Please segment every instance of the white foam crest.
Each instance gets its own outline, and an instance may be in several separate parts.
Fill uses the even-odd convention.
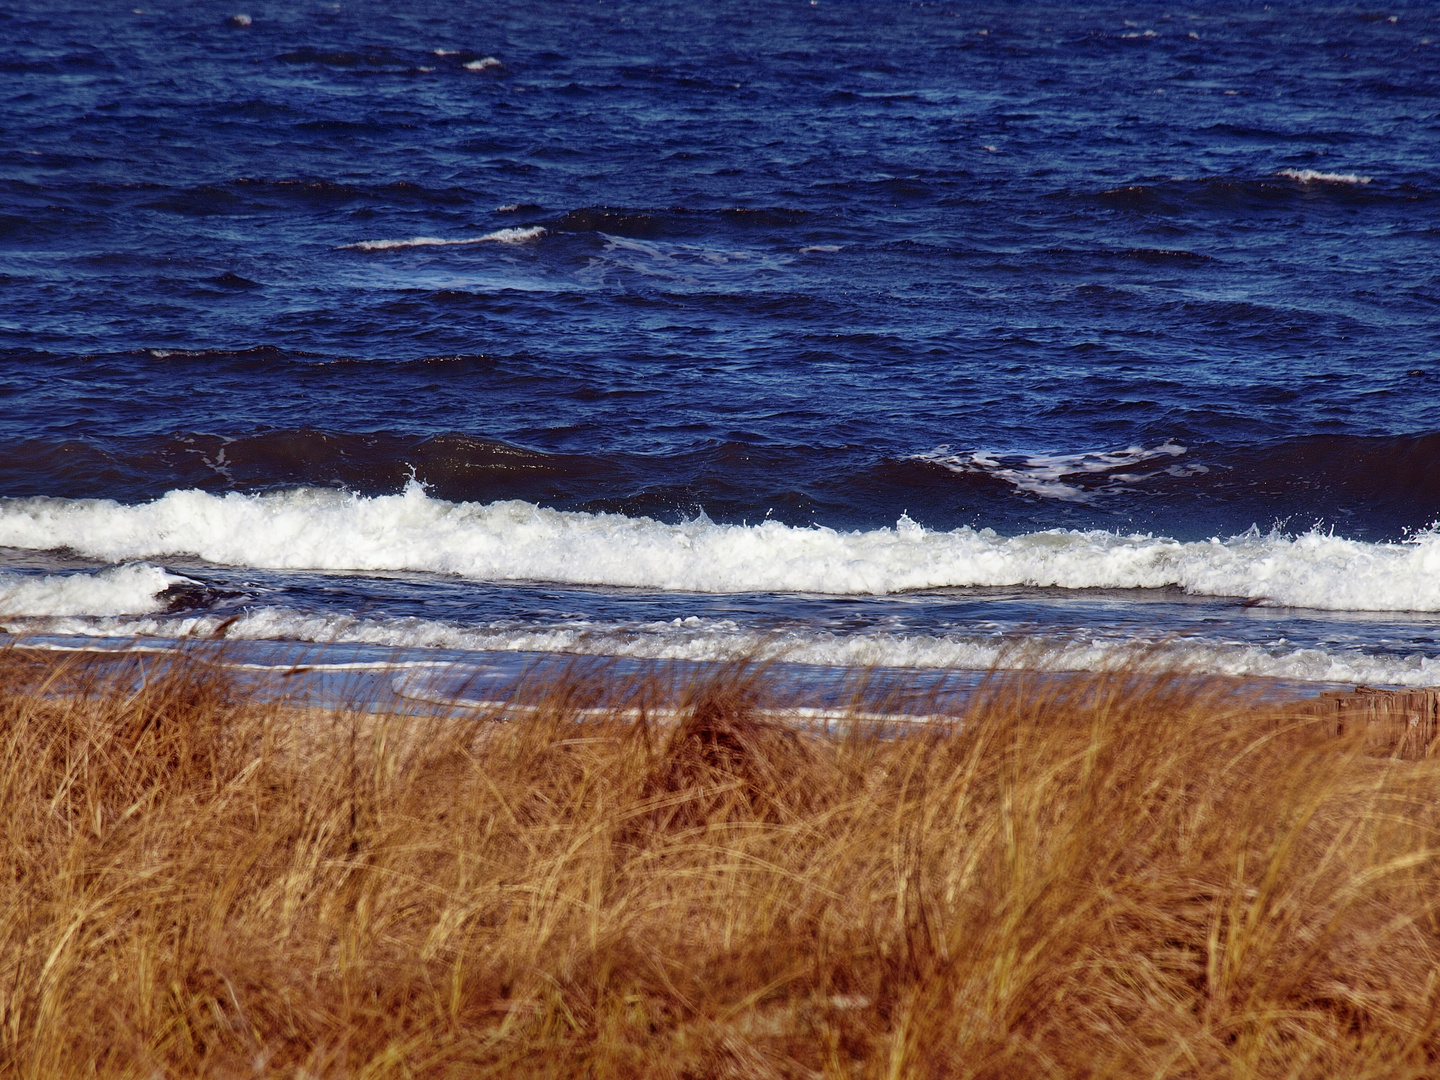
[[[415,237],[407,239],[379,240],[367,240],[339,246],[336,250],[379,251],[418,247],[451,246],[464,246],[485,243],[520,244],[534,240],[545,234],[546,230],[540,226],[510,227],[494,231],[479,237],[462,238]]]
[[[491,56],[490,56],[466,62],[463,66],[466,70],[477,71],[499,67],[503,67],[503,63],[498,58]]]
[[[742,628],[730,620],[690,618],[620,626],[587,624],[541,627],[496,623],[484,626],[467,626],[415,618],[366,619],[345,615],[325,615],[276,608],[251,611],[224,628],[227,639],[246,641],[280,640],[331,645],[364,645],[401,649],[430,648],[484,652],[538,652],[656,660],[719,662],[755,658],[829,667],[879,667],[922,670],[988,670],[996,668],[1064,672],[1104,671],[1135,665],[1213,675],[1272,678],[1314,682],[1429,687],[1440,683],[1440,657],[1377,655],[1354,650],[1248,645],[1193,639],[1150,641],[1139,638],[1010,639],[999,635],[841,634],[817,630],[798,630],[777,634]],[[81,636],[212,637],[221,625],[216,615],[179,618],[55,619],[43,627],[45,633]]]
[[[161,610],[166,605],[160,596],[170,585],[189,580],[148,565],[125,565],[91,573],[40,575],[0,574],[0,616],[13,618],[99,616],[149,613]]]
[[[993,451],[952,452],[949,446],[941,446],[928,453],[914,455],[914,459],[932,462],[957,473],[984,473],[1007,481],[1019,490],[1044,497],[1075,502],[1089,502],[1094,494],[1067,482],[1065,478],[1108,474],[1111,481],[1134,482],[1144,477],[1115,471],[1159,459],[1184,456],[1187,447],[1168,441],[1152,448],[1133,446],[1123,450],[1072,454],[1009,454]],[[1209,471],[1204,465],[1170,466],[1163,472],[1172,475],[1192,475]]]
[[[768,521],[753,525],[721,525],[703,518],[675,524],[614,514],[556,511],[525,502],[454,503],[430,497],[412,481],[401,494],[363,498],[333,489],[302,489],[257,495],[172,491],[154,502],[129,506],[108,500],[0,499],[0,546],[37,550],[66,549],[111,563],[189,554],[216,564],[277,569],[435,572],[482,580],[527,580],[701,592],[804,592],[826,594],[877,594],[955,586],[1017,586],[1126,589],[1181,588],[1194,595],[1239,597],[1269,604],[1336,610],[1440,611],[1440,531],[1430,530],[1399,543],[1367,543],[1316,531],[1296,536],[1258,533],[1194,542],[1100,531],[1050,530],[1005,538],[988,529],[927,530],[903,515],[894,528],[847,532]]]
[[[1317,182],[1338,183],[1357,185],[1371,184],[1373,178],[1352,173],[1340,173],[1326,172],[1309,169],[1298,169],[1288,168],[1278,171],[1275,175],[1288,178],[1303,183]]]

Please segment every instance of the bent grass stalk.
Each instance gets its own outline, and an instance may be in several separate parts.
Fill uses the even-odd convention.
[[[1129,671],[1074,678],[996,678],[947,719],[904,729],[857,721],[826,735],[786,727],[768,710],[766,673],[734,667],[698,679],[656,723],[658,691],[595,667],[550,675],[509,723],[498,706],[462,718],[297,709],[230,685],[219,668],[178,653],[140,688],[70,659],[37,664],[15,649],[0,659],[0,1075],[29,1078],[78,1076],[1113,1077],[1419,1077],[1440,1070],[1438,763],[1387,757],[1314,719],[1259,705],[1229,684]]]

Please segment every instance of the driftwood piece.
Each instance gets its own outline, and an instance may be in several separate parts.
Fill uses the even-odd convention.
[[[1329,721],[1334,734],[1341,735],[1360,730],[1364,732],[1366,743],[1395,756],[1413,759],[1440,754],[1440,688],[1390,690],[1358,686],[1352,691],[1329,691],[1301,704],[1302,711]]]

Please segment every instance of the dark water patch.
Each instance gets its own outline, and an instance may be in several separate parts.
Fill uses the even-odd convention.
[[[182,434],[116,440],[77,437],[9,443],[0,457],[0,492],[7,496],[115,497],[140,502],[176,488],[253,492],[314,485],[339,487],[365,495],[393,494],[417,480],[436,498],[483,503],[514,498],[563,509],[682,520],[705,514],[716,521],[752,522],[772,518],[789,524],[871,528],[893,523],[902,512],[928,527],[987,526],[1014,533],[1046,528],[1140,529],[1187,539],[1241,533],[1248,528],[1336,526],[1355,539],[1397,539],[1440,520],[1440,433],[1391,438],[1316,436],[1249,446],[1165,443],[1058,455],[974,450],[895,456],[861,445],[800,446],[768,445],[753,431],[677,454],[566,452],[462,434],[349,433],[296,428],[234,436]],[[1153,410],[1154,402],[1132,402],[1136,410]]]
[[[113,71],[117,66],[112,59],[101,50],[85,50],[60,56],[32,59],[0,58],[0,72],[28,75],[40,75],[47,74],[62,75],[80,71]]]
[[[1068,247],[1049,247],[1038,253],[1050,265],[1057,269],[1084,267],[1088,269],[1108,263],[1122,265],[1127,261],[1147,266],[1186,268],[1219,261],[1215,257],[1199,252],[1171,249],[1139,248],[1111,249],[1084,249]]]
[[[203,185],[192,189],[170,193],[141,204],[146,208],[181,214],[202,216],[209,215],[222,215],[235,213],[243,207],[242,197],[228,186],[216,185]]]
[[[1231,457],[1236,488],[1261,501],[1290,503],[1296,515],[1311,513],[1319,520],[1350,530],[1369,528],[1371,522],[1386,521],[1417,529],[1440,521],[1440,432],[1421,435],[1391,438],[1364,438],[1316,435],[1282,442],[1253,455]]]
[[[547,222],[547,227],[557,231],[580,232],[603,232],[627,237],[646,238],[658,237],[665,234],[667,225],[674,218],[662,211],[653,212],[633,211],[610,207],[594,207],[569,211]]]
[[[367,495],[396,493],[411,479],[420,479],[439,497],[470,502],[514,498],[564,502],[603,486],[621,486],[637,470],[623,456],[612,460],[582,455],[549,454],[465,435],[409,436],[390,433],[348,434],[302,429],[232,437],[186,434],[127,440],[26,441],[4,456],[11,464],[0,466],[0,487],[9,495],[61,494],[70,497],[116,496],[130,500],[152,498],[172,489],[261,491],[302,486],[336,486]]]
[[[105,159],[99,156],[59,152],[51,150],[31,150],[11,149],[7,151],[0,149],[0,161],[4,161],[21,171],[31,168],[56,169],[72,169],[104,163]],[[7,179],[3,182],[5,188],[19,187],[19,181]],[[52,190],[52,185],[48,184],[36,185],[39,190],[48,192]]]
[[[240,372],[252,372],[265,370],[267,366],[302,358],[306,355],[275,347],[262,345],[244,349],[201,349],[197,350],[153,348],[141,351],[140,355],[148,358],[167,368],[191,366],[202,369],[221,364]],[[124,366],[125,356],[121,355],[101,358],[102,362],[107,360],[118,368]]]
[[[326,49],[306,46],[277,55],[275,59],[285,64],[302,65],[312,65],[343,68],[376,68],[409,66],[409,60],[390,49],[342,50]]]
[[[210,283],[225,289],[234,290],[247,290],[261,288],[260,284],[233,272],[225,272],[219,276],[209,279]]]
[[[35,232],[34,223],[32,219],[26,216],[0,214],[0,238],[13,239],[19,239]]]
[[[1278,142],[1291,141],[1303,142],[1307,144],[1342,145],[1366,139],[1365,132],[1342,129],[1332,130],[1303,129],[1292,131],[1277,130],[1272,128],[1221,122],[1209,126],[1203,129],[1206,133],[1244,140],[1251,140],[1267,145]]]
[[[289,103],[258,98],[245,100],[224,100],[213,102],[211,107],[214,115],[228,117],[238,117],[269,121],[274,121],[284,118],[305,115]]]
[[[1334,169],[1310,178],[1300,169],[1297,176],[1278,175],[1262,178],[1221,178],[1133,184],[1097,192],[1066,193],[1059,198],[1135,213],[1175,215],[1191,212],[1216,213],[1247,213],[1273,210],[1316,211],[1353,209],[1435,201],[1436,191],[1409,186],[1403,190],[1366,176],[1362,171]]]
[[[712,233],[717,226],[763,234],[806,224],[815,216],[806,210],[784,207],[761,207],[729,206],[712,209],[694,208],[678,205],[652,209],[635,209],[606,206],[585,207],[567,211],[553,218],[540,219],[546,228],[556,232],[599,233],[638,239],[655,239],[667,237],[687,237]],[[517,210],[538,211],[539,207],[517,207]]]
[[[385,123],[378,121],[355,121],[339,119],[320,119],[302,122],[295,125],[295,129],[299,132],[316,135],[336,136],[375,135],[387,133],[397,128],[404,128],[409,125]]]
[[[1122,527],[1120,521],[1177,535],[1197,535],[1192,526],[1205,523],[1199,534],[1233,535],[1251,526],[1302,531],[1314,527],[1334,527],[1350,538],[1395,540],[1440,521],[1440,432],[1393,438],[1315,436],[1248,446],[1163,444],[1102,453],[1043,455],[989,452],[931,456],[917,464],[934,472],[933,483],[944,485],[947,471],[962,485],[956,493],[971,496],[978,476],[1009,486],[1015,503],[1070,503],[1073,518],[1089,516],[1099,527]],[[1042,516],[1032,513],[1025,519],[1038,522]],[[1182,519],[1193,528],[1176,527]],[[1014,520],[1016,507],[1005,515]]]

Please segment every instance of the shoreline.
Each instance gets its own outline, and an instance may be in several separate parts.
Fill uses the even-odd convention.
[[[501,718],[509,722],[533,717],[543,706],[527,700],[531,686],[576,677],[645,682],[655,701],[644,709],[598,704],[576,712],[579,723],[602,719],[672,724],[681,719],[684,686],[736,672],[769,680],[773,695],[784,672],[784,701],[756,711],[763,719],[803,730],[834,731],[848,724],[915,726],[947,723],[969,706],[970,698],[1006,683],[1067,683],[1106,678],[1106,673],[1007,668],[945,671],[822,667],[773,661],[706,662],[684,661],[628,661],[621,658],[553,653],[509,654],[504,679],[478,682],[484,697],[475,695],[478,659],[389,663],[385,660],[347,661],[324,656],[330,651],[354,651],[344,646],[292,645],[293,664],[259,664],[236,658],[236,642],[201,640],[149,645],[134,650],[34,647],[11,641],[3,651],[41,665],[142,666],[145,660],[199,662],[243,683],[245,694],[302,711]],[[1259,676],[1220,676],[1155,667],[1129,670],[1128,676],[1188,679],[1250,698],[1258,708],[1320,719],[1338,736],[1361,729],[1369,745],[1389,748],[1404,757],[1426,757],[1440,749],[1440,687],[1393,687],[1302,682]],[[429,681],[414,678],[416,669],[429,673]]]

